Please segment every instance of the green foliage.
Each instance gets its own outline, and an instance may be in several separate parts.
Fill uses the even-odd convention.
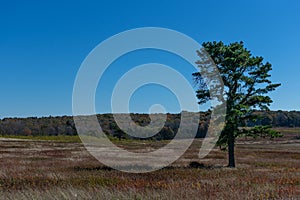
[[[278,131],[270,129],[273,127],[269,125],[267,126],[256,126],[252,128],[248,129],[246,128],[242,128],[240,131],[240,133],[244,134],[246,136],[250,136],[254,138],[261,137],[265,138],[267,137],[271,138],[280,137],[284,136]]]
[[[270,79],[270,72],[272,69],[272,65],[268,62],[263,62],[263,57],[253,56],[250,51],[245,48],[243,42],[237,42],[226,45],[222,42],[207,42],[203,44],[204,49],[197,51],[202,60],[197,61],[200,71],[200,73],[195,73],[193,74],[195,81],[199,84],[199,88],[196,92],[200,104],[204,103],[216,97],[211,95],[201,76],[201,73],[209,73],[206,67],[202,67],[209,61],[203,59],[204,55],[203,50],[207,52],[211,57],[218,69],[224,84],[224,87],[218,87],[214,88],[214,93],[218,92],[219,96],[217,96],[219,101],[224,102],[226,101],[226,125],[219,138],[218,145],[228,145],[230,154],[229,159],[232,159],[229,164],[234,167],[234,156],[233,149],[235,138],[245,133],[245,130],[238,128],[244,125],[246,120],[254,120],[258,117],[252,114],[255,109],[263,110],[267,111],[272,101],[270,97],[266,95],[277,88],[281,84],[273,84]],[[253,136],[265,134],[270,135],[272,137],[277,137],[279,133],[269,130],[269,127],[255,127],[247,131]],[[209,82],[214,80],[205,80]]]

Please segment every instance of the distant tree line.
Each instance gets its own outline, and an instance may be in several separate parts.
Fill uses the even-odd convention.
[[[246,121],[246,126],[252,127],[254,126],[261,125],[265,126],[270,125],[274,127],[300,127],[300,111],[283,111],[280,110],[276,111],[264,111],[266,112],[259,111],[255,111],[254,110],[253,115],[257,115],[259,116],[257,120],[256,121],[252,121],[250,120]]]
[[[43,117],[39,118],[35,117],[23,118],[5,118],[0,121],[0,134],[3,135],[41,136],[42,135],[50,136],[65,135],[77,135],[77,133],[73,119],[71,116],[52,117]],[[246,121],[245,124],[250,127],[261,125],[271,125],[274,127],[300,127],[300,111],[270,111],[266,112],[256,111],[252,115],[258,115],[259,119],[255,121]],[[181,114],[167,114],[167,119],[163,128],[154,136],[151,139],[159,140],[170,139],[174,138],[178,130]],[[99,114],[97,117],[102,129],[107,135],[120,138],[132,138],[122,131],[118,126],[114,119],[112,114]],[[209,126],[210,112],[201,112],[200,115],[199,125],[196,137],[200,138],[205,136]],[[145,126],[150,123],[150,117],[146,114],[130,114],[133,121],[141,126]],[[184,126],[189,126],[189,123]]]
[[[50,117],[43,117],[39,118],[35,117],[23,118],[5,118],[0,121],[0,134],[5,135],[16,135],[31,136],[44,135],[48,136],[63,135],[77,135],[74,123],[72,117],[68,116],[58,117],[54,117],[48,116]]]
[[[43,117],[39,118],[35,117],[23,118],[5,118],[0,121],[0,135],[11,135],[34,136],[38,136],[42,135],[46,136],[69,135],[77,135],[76,128],[72,116],[53,117],[49,116],[50,117]],[[159,140],[172,139],[176,134],[178,130],[180,123],[181,114],[167,114],[167,118],[165,123],[162,129],[154,136],[149,139]],[[132,138],[120,129],[114,119],[112,114],[97,114],[98,121],[101,126],[102,130],[108,135],[113,137],[122,138]],[[196,136],[197,138],[204,137],[207,131],[210,114],[209,112],[202,112],[200,115],[199,127]],[[137,124],[141,126],[145,126],[150,123],[150,118],[148,114],[130,114],[133,121]],[[187,124],[184,126],[189,127],[191,124]],[[188,128],[184,129],[188,131]]]

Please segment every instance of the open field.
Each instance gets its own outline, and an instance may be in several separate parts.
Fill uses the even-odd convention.
[[[286,136],[272,141],[266,140],[252,140],[241,138],[236,147],[236,155],[237,169],[226,168],[227,160],[227,153],[216,148],[204,159],[199,160],[197,156],[201,140],[197,139],[184,155],[169,167],[154,172],[142,174],[133,174],[116,171],[102,165],[87,152],[82,144],[70,139],[61,138],[63,142],[46,138],[19,138],[15,139],[1,138],[0,143],[0,199],[132,199],[300,199],[300,140],[296,138],[299,134],[299,129],[281,129]],[[152,148],[164,145],[166,141],[153,143],[149,141],[141,143],[130,141],[115,141],[120,146],[132,145],[137,149],[145,145]],[[202,164],[190,166],[191,161],[196,161]]]

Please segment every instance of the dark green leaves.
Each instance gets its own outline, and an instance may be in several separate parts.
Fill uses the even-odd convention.
[[[227,102],[226,123],[225,128],[218,142],[223,144],[227,142],[227,135],[233,133],[234,137],[245,134],[253,136],[262,135],[271,135],[272,138],[280,135],[276,132],[270,130],[270,127],[256,127],[252,129],[246,129],[242,131],[239,127],[242,125],[242,121],[251,115],[253,109],[268,110],[272,100],[267,94],[281,85],[279,84],[273,84],[269,77],[271,77],[270,72],[272,70],[272,66],[269,62],[265,62],[262,56],[253,56],[250,51],[245,48],[243,42],[237,42],[226,45],[222,42],[217,42],[207,42],[203,43],[204,50],[209,54],[216,65],[222,78],[224,85],[223,89],[214,88],[214,90],[219,91],[219,95],[223,97]],[[207,73],[206,67],[206,63],[202,61],[197,61],[200,71],[200,73],[194,73],[193,76],[196,83],[198,84],[199,88],[196,92],[200,104],[206,103],[207,101],[212,100],[209,91],[201,77],[201,73]],[[198,51],[199,57],[203,56],[203,51]]]

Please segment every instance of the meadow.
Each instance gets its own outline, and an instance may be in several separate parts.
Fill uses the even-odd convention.
[[[139,174],[121,172],[105,166],[89,154],[77,136],[69,136],[19,137],[3,136],[0,140],[0,199],[300,199],[300,130],[293,128],[281,128],[284,138],[272,139],[260,139],[240,138],[236,145],[236,158],[237,168],[226,168],[227,160],[227,152],[216,147],[203,159],[198,159],[199,145],[201,145],[201,139],[197,139],[180,159],[163,169],[154,172]],[[116,144],[125,148],[128,145],[137,149],[146,147],[153,148],[164,145],[169,141],[149,141],[113,140]]]

